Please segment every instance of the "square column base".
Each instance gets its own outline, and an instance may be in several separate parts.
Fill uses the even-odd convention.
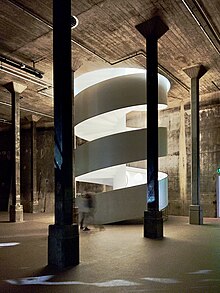
[[[71,225],[49,225],[48,248],[48,266],[54,266],[60,269],[72,266],[79,265],[79,237],[78,224]]]
[[[189,218],[189,222],[190,224],[201,225],[203,224],[203,213],[202,209],[200,205],[190,205]]]
[[[163,224],[162,211],[144,211],[144,237],[154,239],[162,239],[163,237]]]
[[[10,205],[10,207],[9,214],[10,222],[23,222],[23,205],[17,204],[15,205]]]

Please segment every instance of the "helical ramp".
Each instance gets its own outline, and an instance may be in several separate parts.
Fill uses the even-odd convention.
[[[127,68],[107,69],[94,71],[80,76],[75,82],[75,91],[76,93],[74,101],[75,114],[75,135],[87,141],[82,145],[77,147],[75,151],[75,169],[76,181],[95,183],[111,186],[111,191],[104,192],[96,194],[95,199],[96,206],[94,216],[94,223],[99,224],[111,223],[126,220],[134,219],[143,217],[146,208],[147,180],[146,166],[147,148],[147,138],[146,115],[147,111],[146,90],[146,70]],[[161,210],[168,206],[168,181],[167,174],[160,172],[158,173],[159,187],[159,209]],[[158,73],[158,90],[159,94],[158,103],[158,109],[162,109],[166,107],[167,95],[170,85],[168,80]],[[167,156],[167,131],[165,127],[159,127],[158,132],[159,145],[158,150],[158,157]],[[78,204],[80,204],[80,198],[77,198]]]

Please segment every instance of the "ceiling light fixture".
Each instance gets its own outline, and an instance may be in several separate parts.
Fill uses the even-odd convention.
[[[11,122],[6,119],[2,118],[0,118],[0,123],[9,124],[11,124]]]
[[[23,72],[8,66],[4,65],[0,63],[0,71],[1,71],[14,76],[21,79],[32,83],[38,85],[42,87],[50,87],[51,85],[46,82],[42,80],[40,80],[33,76],[29,76]]]
[[[43,72],[21,62],[10,58],[2,55],[0,55],[0,62],[3,63],[7,64],[11,66],[26,72],[35,76],[39,78],[43,78]]]
[[[71,29],[74,29],[78,26],[79,22],[78,18],[75,16],[71,16]]]

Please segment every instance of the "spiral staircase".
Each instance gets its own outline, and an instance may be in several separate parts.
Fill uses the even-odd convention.
[[[96,205],[94,216],[94,222],[97,224],[111,223],[126,220],[134,219],[143,217],[144,211],[146,208],[147,180],[146,167],[147,145],[147,138],[146,115],[147,111],[146,96],[146,70],[130,68],[113,68],[94,71],[82,75],[75,80],[75,97],[74,101],[75,105],[75,135],[87,141],[75,150],[75,167],[76,181],[95,183],[111,186],[110,191],[99,193],[95,195]],[[166,173],[158,172],[159,188],[159,209],[162,210],[168,205],[168,178]],[[159,94],[158,103],[158,110],[166,108],[167,95],[170,85],[168,80],[164,77],[158,74],[158,90]],[[158,132],[159,145],[158,152],[158,157],[167,156],[167,132],[165,127],[159,127]],[[81,198],[77,196],[76,200],[79,207]]]

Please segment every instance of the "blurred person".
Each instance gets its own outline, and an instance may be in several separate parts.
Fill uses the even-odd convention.
[[[82,202],[80,214],[81,214],[80,225],[80,229],[84,231],[90,231],[90,229],[88,227],[88,226],[91,222],[92,217],[93,219],[94,209],[94,201],[93,197],[90,193],[86,193],[84,197],[82,198]]]

